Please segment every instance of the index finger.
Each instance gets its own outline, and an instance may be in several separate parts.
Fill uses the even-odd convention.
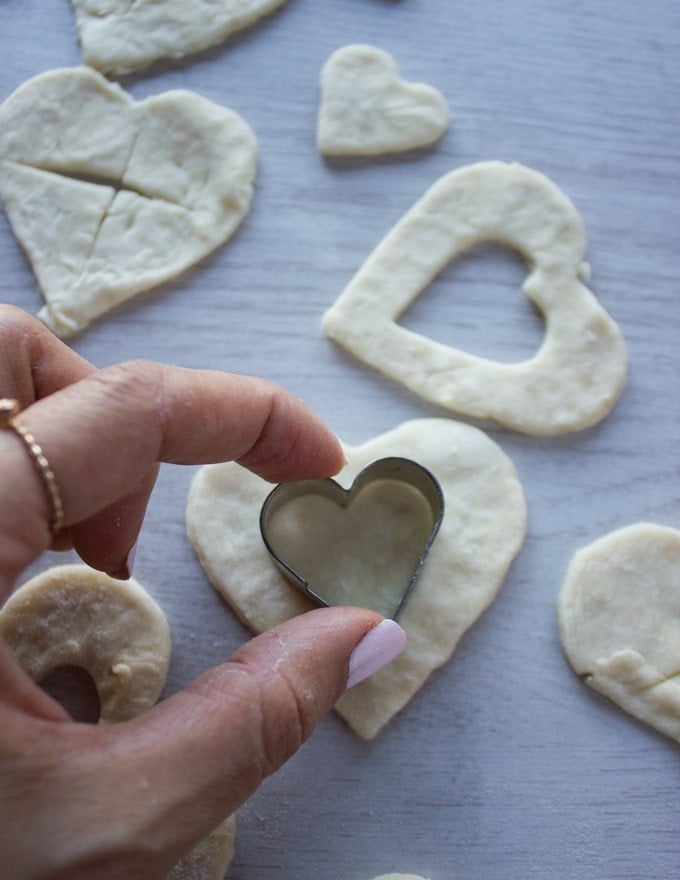
[[[344,460],[339,442],[314,414],[296,398],[268,381],[212,371],[189,370],[138,360],[100,370],[28,407],[20,419],[37,439],[55,475],[63,503],[65,526],[77,523],[102,510],[137,487],[156,461],[198,464],[235,460],[268,480],[279,481],[328,476],[340,470]],[[42,485],[20,440],[0,431],[0,446],[8,475],[0,487],[0,534],[15,540],[14,550],[22,551],[24,566],[49,544],[49,509]]]

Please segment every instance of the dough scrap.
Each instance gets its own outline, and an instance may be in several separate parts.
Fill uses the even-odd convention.
[[[527,505],[513,463],[487,435],[475,428],[446,419],[424,419],[407,422],[361,446],[344,448],[349,463],[336,480],[347,488],[359,471],[374,459],[401,455],[418,461],[439,479],[445,498],[445,515],[414,592],[399,619],[409,638],[405,651],[390,665],[343,695],[335,708],[353,730],[366,739],[374,737],[426,681],[431,672],[448,661],[462,636],[494,599],[525,536]],[[189,494],[186,517],[188,533],[209,578],[244,623],[257,634],[313,607],[272,564],[258,530],[259,510],[272,486],[234,463],[203,466],[194,477]]]
[[[85,669],[93,679],[100,699],[102,722],[121,722],[135,717],[156,703],[166,683],[171,651],[170,633],[166,618],[159,606],[136,580],[120,581],[78,563],[53,567],[29,580],[14,593],[0,610],[0,635],[24,670],[36,681],[43,681],[50,672],[67,665]],[[235,816],[226,819],[185,856],[171,871],[166,880],[222,880],[233,856],[235,841]]]
[[[397,64],[389,53],[370,45],[354,44],[337,49],[324,64],[321,75],[321,97],[317,125],[317,147],[325,156],[369,156],[408,150],[433,144],[445,133],[449,123],[449,110],[446,100],[438,90],[426,84],[406,82],[400,78]]]
[[[153,0],[70,0],[76,16],[76,27],[84,59],[87,64],[107,74],[122,75],[146,66],[160,59],[174,59],[198,52],[225,40],[235,32],[249,26],[260,18],[281,6],[286,0]]]
[[[235,816],[230,816],[190,851],[168,874],[166,880],[223,880],[234,856],[236,835],[236,823]]]
[[[236,231],[251,203],[257,151],[256,139],[247,124],[235,113],[188,91],[169,91],[139,102],[96,72],[84,67],[50,71],[25,82],[0,107],[0,193],[12,228],[27,253],[47,304],[38,315],[57,335],[66,336],[80,330],[118,303],[180,274],[224,242]]]
[[[425,880],[427,879],[416,875],[409,874],[391,873],[392,874],[381,875],[378,877],[374,878],[374,880]]]
[[[587,275],[585,232],[579,214],[566,196],[542,174],[521,165],[490,161],[459,168],[438,180],[380,243],[324,317],[323,326],[328,336],[360,359],[435,404],[470,417],[493,420],[526,434],[549,436],[585,428],[605,417],[617,401],[626,379],[626,349],[619,329],[578,277]],[[519,250],[531,268],[522,290],[546,318],[546,335],[536,355],[515,365],[480,358],[402,328],[395,322],[405,309],[450,261],[465,250],[482,241],[495,241]]]
[[[12,651],[18,662],[35,681],[42,681],[48,674],[61,667],[74,666],[85,669],[93,679],[99,696],[102,722],[122,721],[133,718],[157,702],[167,678],[171,646],[169,629],[165,616],[157,604],[135,580],[120,581],[82,565],[73,564],[54,567],[32,578],[12,594],[0,611],[0,635]]]
[[[589,685],[609,698],[626,711],[675,740],[680,741],[680,531],[668,527],[642,522],[614,531],[577,552],[570,564],[559,596],[558,617],[562,645],[572,667]]]

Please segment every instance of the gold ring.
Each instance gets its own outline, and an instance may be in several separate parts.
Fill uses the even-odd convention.
[[[32,460],[43,483],[52,512],[50,527],[52,534],[56,535],[62,528],[64,516],[62,502],[54,473],[39,444],[25,426],[18,420],[17,416],[20,411],[20,405],[16,399],[6,398],[0,400],[0,429],[12,430],[21,438],[29,452]]]

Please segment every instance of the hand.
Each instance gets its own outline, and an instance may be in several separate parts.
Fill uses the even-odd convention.
[[[0,642],[0,851],[15,880],[162,879],[178,859],[250,796],[264,778],[280,766],[302,743],[344,690],[392,659],[403,648],[403,633],[395,623],[380,627],[381,616],[355,607],[314,610],[245,644],[231,659],[134,721],[108,727],[74,723],[64,709],[26,676]],[[22,406],[21,420],[38,440],[54,472],[64,506],[64,528],[52,544],[58,548],[74,547],[87,564],[119,577],[129,576],[129,562],[160,461],[199,464],[233,459],[271,481],[329,476],[340,468],[344,457],[336,440],[301,403],[277,387],[258,379],[137,362],[97,370],[61,343],[38,322],[12,307],[0,307],[0,396],[17,398]],[[41,480],[22,441],[11,431],[0,431],[0,598],[5,599],[24,568],[50,546],[50,507]]]

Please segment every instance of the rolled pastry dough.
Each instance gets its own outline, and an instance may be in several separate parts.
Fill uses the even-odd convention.
[[[577,552],[569,567],[559,596],[558,615],[561,640],[571,666],[587,683],[630,713],[673,739],[680,741],[680,531],[664,526],[642,522],[614,531]]]
[[[493,420],[528,434],[553,435],[584,428],[606,416],[618,398],[626,378],[626,352],[620,330],[578,278],[585,275],[585,233],[579,214],[566,196],[542,174],[520,165],[491,161],[463,167],[442,177],[403,217],[370,256],[324,317],[323,324],[326,334],[362,360],[436,404],[471,417]],[[476,244],[490,239],[517,249],[526,258],[531,272],[522,289],[546,318],[546,336],[536,356],[519,364],[506,364],[477,357],[407,330],[395,323],[404,310],[454,257]]]
[[[286,0],[164,0],[70,0],[76,16],[76,27],[85,63],[107,74],[121,75],[165,58],[180,58],[207,48],[224,40],[235,32],[248,26],[261,17],[281,6]]]
[[[411,698],[433,671],[448,661],[463,634],[495,598],[524,539],[527,507],[514,466],[500,448],[481,431],[448,419],[426,419],[407,422],[359,447],[345,447],[348,464],[337,479],[346,489],[361,469],[375,459],[392,456],[412,458],[430,470],[440,482],[445,498],[445,513],[439,532],[412,595],[399,620],[409,637],[406,649],[393,663],[342,696],[335,709],[359,735],[371,739]],[[186,513],[188,534],[212,583],[251,631],[259,633],[311,608],[310,602],[273,566],[260,535],[258,524],[260,508],[272,486],[234,463],[202,467],[192,482]]]
[[[96,72],[83,67],[46,72],[24,83],[0,107],[0,194],[14,232],[27,253],[47,303],[39,316],[60,336],[76,332],[115,305],[182,272],[231,237],[250,207],[256,163],[256,140],[251,130],[237,114],[188,91],[170,91],[139,102]]]
[[[449,110],[444,96],[433,87],[420,83],[409,83],[401,79],[396,62],[389,53],[370,45],[358,44],[343,47],[335,51],[325,63],[321,75],[321,93],[317,127],[317,147],[325,156],[376,155],[408,150],[432,144],[444,134],[449,124]]]

